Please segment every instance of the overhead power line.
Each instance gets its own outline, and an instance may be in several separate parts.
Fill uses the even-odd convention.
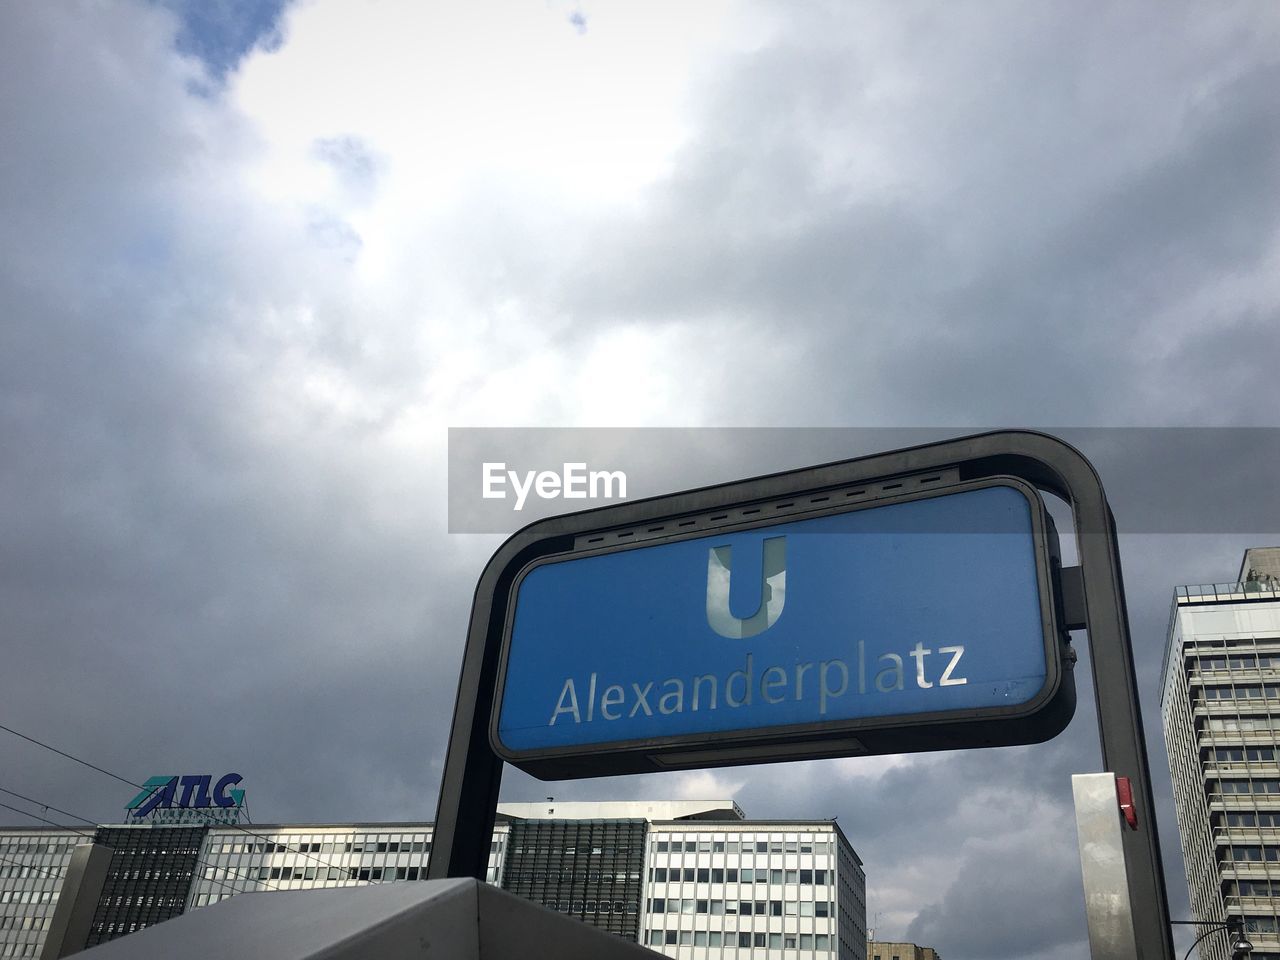
[[[61,750],[45,742],[1,724],[0,729],[98,772],[137,789],[146,789],[145,786],[90,762]],[[292,853],[328,867],[334,867],[333,863],[312,855],[299,849],[294,849],[271,838],[247,829],[244,825],[236,824],[226,824],[250,836],[275,845],[277,849],[284,847],[280,852]],[[58,810],[68,816],[96,826],[95,822]],[[23,811],[0,804],[25,815],[32,816]],[[55,826],[60,825],[39,817],[35,817]],[[54,806],[46,808],[56,810]],[[382,881],[364,881],[375,883]],[[6,789],[5,793],[12,793]]]
[[[61,750],[35,738],[27,735],[4,725],[0,723],[0,729],[48,750],[135,788],[142,789],[142,785],[121,776],[80,758]]]
[[[273,890],[282,889],[263,880],[242,874],[229,867],[216,865],[197,857],[193,865],[207,867],[213,870],[220,870],[234,878],[261,885]],[[97,826],[94,821],[43,803],[0,786],[0,792],[13,796],[46,809],[52,810],[92,826]],[[0,805],[16,812],[94,841],[96,834],[90,834],[78,829],[59,824],[37,815],[0,802]],[[202,878],[225,888],[235,890],[234,886],[204,874]],[[112,849],[109,844],[100,844]]]

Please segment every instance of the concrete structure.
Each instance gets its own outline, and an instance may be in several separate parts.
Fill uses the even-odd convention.
[[[349,889],[250,895],[175,919],[83,954],[91,960],[214,960],[267,957],[277,960],[415,960],[430,957],[467,960],[639,960],[653,955],[636,945],[536,907],[526,901],[473,879],[447,879],[415,884],[378,884]]]
[[[1248,549],[1237,582],[1177,587],[1174,596],[1163,675],[1161,709],[1187,877],[1196,919],[1206,921],[1240,918],[1254,947],[1253,960],[1280,960],[1280,718],[1280,547]],[[1225,935],[1207,937],[1199,948],[1203,960],[1229,960],[1229,941]]]
[[[733,800],[501,805],[489,855],[488,881],[547,908],[683,960],[865,960],[865,880],[860,860],[833,821],[747,821]],[[113,848],[112,863],[88,938],[90,944],[111,940],[167,919],[249,892],[359,887],[390,882],[425,881],[433,833],[431,823],[406,823],[99,827],[84,834],[45,828],[0,831],[0,856],[18,864],[12,877],[0,873],[0,957],[38,957],[73,847],[90,836]]]
[[[867,946],[867,954],[868,960],[942,960],[934,948],[918,946],[912,943],[880,941],[868,941]]]

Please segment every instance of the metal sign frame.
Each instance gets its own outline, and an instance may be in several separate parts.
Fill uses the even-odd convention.
[[[554,780],[844,756],[929,751],[1044,742],[1064,730],[1074,711],[1073,655],[1062,627],[1057,533],[1036,489],[1010,476],[956,482],[939,474],[937,480],[904,493],[893,491],[867,498],[863,489],[791,489],[784,497],[718,507],[708,513],[674,518],[659,527],[647,522],[638,528],[599,527],[575,538],[574,548],[564,552],[559,537],[547,537],[556,551],[524,562],[515,576],[508,597],[494,598],[506,611],[490,730],[490,743],[498,757],[543,780]],[[881,715],[739,729],[528,749],[511,748],[503,742],[499,721],[507,680],[516,603],[522,581],[542,565],[649,548],[671,543],[889,507],[995,487],[1010,488],[1026,500],[1030,518],[1039,606],[1039,625],[1046,675],[1041,689],[1024,703]],[[535,536],[559,518],[533,523],[522,532]]]
[[[945,477],[952,482],[1011,476],[1065,500],[1072,509],[1080,566],[1061,571],[1063,626],[1087,631],[1104,769],[1132,781],[1138,826],[1123,833],[1139,958],[1171,957],[1173,949],[1146,747],[1138,695],[1114,519],[1096,470],[1078,450],[1051,435],[1028,431],[997,431],[551,518],[515,534],[499,549],[481,574],[475,593],[442,779],[428,876],[485,878],[503,765],[489,742],[489,727],[497,684],[500,649],[506,620],[505,601],[521,568],[538,557],[572,549],[577,537],[605,529],[626,529],[679,516],[699,515],[733,504],[788,496],[787,492],[864,485],[873,492],[899,494]]]

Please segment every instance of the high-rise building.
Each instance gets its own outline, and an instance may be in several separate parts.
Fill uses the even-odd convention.
[[[1280,547],[1248,549],[1235,582],[1177,587],[1169,623],[1161,708],[1186,871],[1195,918],[1203,922],[1239,919],[1254,946],[1252,960],[1280,960],[1280,766],[1277,762],[1280,745]],[[1230,960],[1230,939],[1225,935],[1207,937],[1199,946],[1203,960]]]
[[[728,800],[501,804],[489,855],[488,881],[532,901],[684,960],[865,960],[865,879],[860,860],[834,821],[746,820],[736,803]],[[0,829],[0,957],[33,957],[39,955],[74,844],[93,839],[112,848],[112,862],[95,913],[88,945],[123,936],[170,917],[243,893],[425,880],[433,833],[430,823],[272,825],[137,825],[71,831],[48,828]]]

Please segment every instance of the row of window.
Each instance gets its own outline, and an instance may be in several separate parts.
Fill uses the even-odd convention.
[[[559,861],[571,857],[599,856],[605,858],[628,860],[636,855],[631,849],[623,847],[616,848],[601,846],[560,848],[537,845],[513,847],[510,852],[515,856],[534,857],[548,861]]]
[[[1210,685],[1202,687],[1203,699],[1208,700],[1231,700],[1272,698],[1280,697],[1280,684],[1272,683],[1244,683],[1244,684]]]
[[[1251,778],[1249,779],[1229,779],[1219,780],[1213,779],[1206,781],[1206,791],[1209,795],[1222,794],[1280,794],[1280,779],[1274,778]]]
[[[150,869],[139,869],[131,869],[113,870],[109,875],[109,880],[117,882],[142,880],[151,881],[180,882],[187,880],[193,875],[190,868]]]
[[[1219,860],[1241,862],[1280,862],[1280,847],[1269,845],[1247,844],[1230,844],[1219,849]]]
[[[13,864],[13,865],[0,864],[0,878],[6,878],[19,879],[31,877],[37,877],[47,879],[56,879],[62,876],[61,868],[48,866],[26,865]]]
[[[1197,718],[1197,733],[1206,728],[1214,732],[1267,732],[1280,730],[1280,716],[1246,716],[1242,717],[1210,717],[1204,722],[1205,718]]]
[[[1247,654],[1213,655],[1203,655],[1193,658],[1193,663],[1201,670],[1229,670],[1252,669],[1280,667],[1280,653],[1245,653]]]
[[[1239,879],[1224,882],[1223,887],[1225,896],[1256,897],[1267,897],[1280,896],[1280,880],[1262,879]]]
[[[1255,638],[1216,638],[1212,639],[1196,638],[1196,648],[1248,648],[1255,649],[1259,644],[1274,643],[1279,642],[1280,638],[1266,637],[1259,637]]]
[[[783,841],[695,840],[660,840],[655,842],[656,852],[676,852],[771,853],[830,853],[834,844],[830,841],[822,840]]]
[[[7,855],[67,855],[71,853],[77,843],[86,841],[43,841],[37,842],[0,839],[0,854]]]
[[[833,915],[833,905],[827,901],[765,900],[741,901],[728,901],[719,899],[669,898],[650,898],[647,902],[647,909],[652,914],[672,913],[677,914],[694,914],[756,916],[807,916],[826,917]]]
[[[417,866],[407,867],[313,867],[307,866],[253,867],[237,871],[219,867],[209,866],[204,870],[204,878],[210,880],[248,880],[359,881],[424,880],[428,878],[426,868]]]
[[[1246,932],[1253,933],[1280,933],[1280,924],[1274,916],[1257,916],[1245,915],[1243,919]]]
[[[615,915],[638,915],[638,903],[634,901],[612,900],[580,900],[551,900],[544,902],[543,906],[551,910],[565,913],[606,915],[611,913]]]
[[[1275,747],[1253,746],[1236,746],[1234,747],[1216,747],[1202,751],[1202,760],[1206,762],[1241,762],[1245,761],[1274,762],[1275,758]]]
[[[8,958],[29,957],[36,957],[41,949],[37,944],[29,943],[13,943],[15,944],[0,945],[0,957]]]
[[[169,908],[177,906],[185,902],[185,897],[172,895],[163,896],[146,895],[105,897],[100,905],[115,910],[136,908],[150,910],[157,908]]]
[[[274,853],[364,853],[431,852],[431,840],[396,841],[354,840],[347,841],[287,843],[283,841],[254,841],[236,840],[212,841],[209,846],[210,853],[249,853],[253,854]]]
[[[648,941],[649,946],[678,945],[682,946],[725,947],[812,950],[831,950],[831,936],[827,934],[813,934],[803,933],[795,934],[752,932],[723,933],[719,931],[655,930],[649,932]]]
[[[657,882],[673,882],[721,883],[726,882],[788,884],[823,885],[829,882],[828,875],[835,872],[822,869],[810,869],[790,870],[755,868],[695,868],[691,867],[673,868],[654,867],[649,869],[649,880]]]
[[[522,862],[512,862],[507,872],[509,877],[527,882],[545,885],[569,882],[615,882],[640,881],[640,874],[638,870],[621,870],[610,872],[598,870],[567,869],[555,870],[546,869],[547,865],[539,863],[531,867],[528,861]]]
[[[0,904],[9,903],[27,904],[32,903],[55,903],[58,898],[58,890],[4,890],[0,892]]]
[[[52,916],[30,916],[0,915],[0,930],[44,931],[48,929]]]
[[[122,936],[126,934],[135,932],[148,926],[148,923],[139,921],[122,921],[103,924],[97,932],[104,934],[110,937]]]
[[[1223,813],[1214,813],[1212,819],[1214,826],[1280,828],[1280,811],[1234,811]]]

